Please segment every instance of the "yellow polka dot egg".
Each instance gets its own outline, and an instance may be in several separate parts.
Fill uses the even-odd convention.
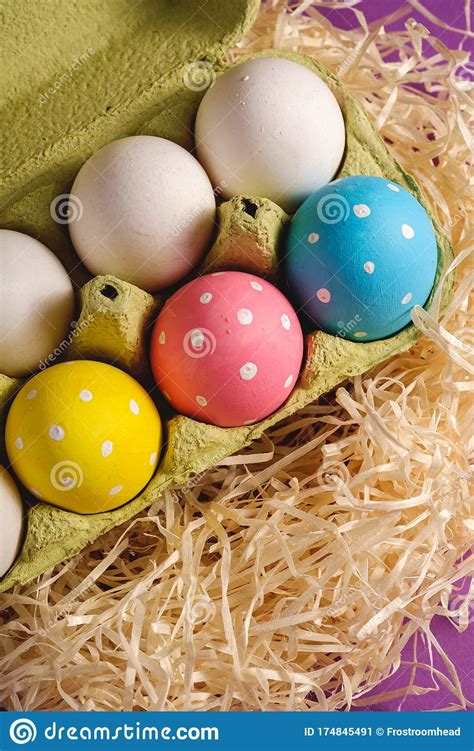
[[[35,497],[70,511],[88,514],[107,511],[118,507],[134,498],[150,480],[158,463],[162,434],[160,417],[153,401],[141,385],[123,371],[103,363],[85,360],[58,364],[37,374],[20,390],[12,405],[6,422],[6,446],[9,459],[18,478]]]

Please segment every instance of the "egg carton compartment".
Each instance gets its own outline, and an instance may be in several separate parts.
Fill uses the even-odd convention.
[[[153,394],[167,423],[162,459],[152,480],[138,497],[114,511],[84,516],[41,503],[30,506],[24,543],[18,559],[0,583],[0,591],[28,582],[50,567],[73,556],[96,537],[127,520],[155,501],[166,487],[183,485],[194,473],[200,473],[260,436],[265,430],[346,380],[411,347],[420,333],[412,324],[388,339],[368,343],[354,342],[318,331],[307,333],[305,362],[300,379],[284,407],[256,425],[224,429],[172,413],[154,386],[149,366],[148,350],[151,325],[163,300],[112,276],[101,276],[85,282],[80,291],[79,314],[67,351],[61,359],[100,359],[129,371]],[[80,165],[91,153],[115,138],[138,133],[166,137],[190,148],[193,118],[204,91],[194,92],[182,87],[183,68],[170,72],[161,91],[153,84],[143,93],[141,110],[134,99],[130,104],[134,118],[127,109],[117,121],[116,113],[105,117],[98,136],[89,123],[77,134],[60,160],[60,169],[52,172],[50,149],[43,153],[42,170],[35,161],[21,194],[11,198],[0,215],[0,226],[33,234],[59,255],[78,284],[87,280],[87,273],[77,262],[65,228],[50,216],[50,204],[56,195],[67,192]],[[238,196],[218,206],[216,238],[198,271],[237,270],[261,275],[285,290],[278,263],[283,251],[289,218],[281,208],[263,197]],[[337,177],[358,174],[381,176],[409,190],[428,211],[435,230],[438,249],[438,264],[435,285],[426,306],[430,307],[432,297],[453,256],[451,246],[436,223],[415,182],[394,159],[368,119],[363,107],[347,93],[341,81],[314,60],[291,53],[270,51],[252,56],[281,56],[308,66],[330,86],[342,109],[346,128],[346,151]],[[23,381],[0,376],[3,414]],[[252,16],[255,4],[248,2],[240,19],[239,33]],[[446,303],[452,292],[452,277],[443,285],[442,304]],[[214,65],[221,70],[225,67],[222,57]]]

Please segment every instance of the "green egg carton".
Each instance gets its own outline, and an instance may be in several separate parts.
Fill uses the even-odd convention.
[[[136,5],[125,0],[45,0],[38,4],[22,0],[4,6],[0,42],[8,69],[2,71],[1,132],[0,227],[29,233],[54,251],[66,267],[78,288],[78,320],[63,359],[88,358],[112,362],[135,375],[147,387],[153,387],[147,356],[150,325],[162,300],[114,277],[90,277],[73,251],[66,225],[54,220],[50,209],[54,199],[69,192],[76,173],[87,158],[108,142],[138,133],[168,138],[191,150],[193,146],[193,122],[200,101],[206,90],[206,78],[227,69],[226,52],[250,29],[260,6],[259,0],[144,0]],[[359,344],[316,331],[306,337],[306,360],[299,383],[283,407],[262,422],[251,426],[224,429],[173,415],[161,401],[158,407],[167,420],[167,440],[160,467],[141,495],[117,510],[91,515],[74,514],[40,502],[30,508],[24,544],[16,562],[0,582],[0,591],[28,582],[52,566],[73,556],[99,535],[129,519],[157,499],[164,488],[184,484],[193,473],[200,473],[257,438],[268,428],[346,380],[413,346],[420,332],[412,325],[387,340]],[[260,274],[278,283],[278,260],[289,218],[280,207],[260,196],[235,197],[218,208],[218,232],[200,271],[235,269]],[[342,108],[348,138],[339,176],[362,174],[382,176],[405,187],[425,206],[434,224],[439,251],[435,290],[453,257],[452,249],[433,217],[416,183],[398,164],[376,132],[361,105],[350,96],[341,82],[317,61],[288,52],[268,51],[259,55],[285,57],[309,67],[329,85]],[[3,417],[22,381],[0,376]],[[451,294],[453,281],[443,284],[443,305]]]

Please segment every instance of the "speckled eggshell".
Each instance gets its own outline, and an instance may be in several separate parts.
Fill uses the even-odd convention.
[[[53,253],[39,241],[25,234],[10,230],[0,229],[0,373],[13,377],[22,377],[37,370],[42,360],[46,360],[63,341],[67,343],[68,333],[74,311],[74,293],[72,285],[65,269]]]
[[[11,477],[4,467],[0,466],[0,578],[6,573],[17,557],[21,544],[23,525],[23,507],[19,491]]]
[[[196,278],[179,290],[167,301],[154,326],[151,348],[151,362],[156,381],[165,396],[178,412],[202,421],[224,427],[239,426],[259,421],[277,409],[287,398],[296,384],[303,356],[303,337],[299,321],[290,303],[278,289],[259,277],[239,272],[219,272]]]
[[[214,193],[208,177],[198,161],[182,147],[169,140],[152,136],[134,136],[112,142],[95,153],[81,168],[72,187],[69,230],[76,251],[92,274],[111,274],[150,292],[172,285],[191,271],[209,244],[213,230],[216,206]]]
[[[76,513],[97,513],[119,507],[137,495],[149,481],[157,465],[161,442],[161,424],[158,412],[148,393],[131,377],[117,368],[98,362],[82,360],[56,365],[39,373],[20,390],[11,407],[6,424],[6,444],[8,456],[18,478],[35,497]]]
[[[353,176],[336,180],[313,194],[305,201],[293,218],[289,230],[286,264],[287,277],[292,296],[314,322],[324,331],[359,342],[366,342],[389,337],[411,323],[410,310],[416,305],[424,305],[433,286],[437,264],[437,247],[433,227],[425,210],[411,194],[395,183],[379,177]]]
[[[337,101],[331,90],[315,73],[305,66],[290,60],[272,57],[249,60],[231,68],[216,80],[203,97],[197,115],[195,129],[197,156],[215,185],[220,187],[223,195],[229,198],[235,195],[259,196],[270,199],[290,213],[295,211],[308,195],[333,178],[341,162],[345,145],[345,128],[342,114]]]

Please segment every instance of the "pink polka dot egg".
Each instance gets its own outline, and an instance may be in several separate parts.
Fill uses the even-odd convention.
[[[177,291],[165,304],[154,326],[151,347],[151,361],[155,379],[164,395],[177,411],[195,419],[223,427],[240,426],[260,421],[280,407],[286,400],[296,384],[303,357],[303,335],[298,318],[290,303],[278,289],[263,279],[247,273],[230,271],[210,274],[196,278]]]

